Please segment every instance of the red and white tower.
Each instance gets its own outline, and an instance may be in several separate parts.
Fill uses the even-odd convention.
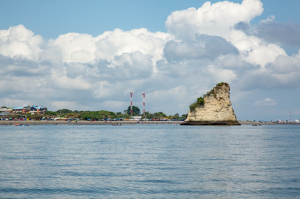
[[[132,98],[133,92],[130,92],[131,98],[131,110],[130,111],[132,117]]]
[[[143,114],[145,117],[145,92],[142,93],[143,97]]]

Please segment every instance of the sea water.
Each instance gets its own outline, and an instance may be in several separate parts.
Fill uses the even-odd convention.
[[[10,126],[0,126],[0,198],[296,198],[300,198],[300,125],[287,125],[253,126],[248,125],[236,126],[185,126],[161,124],[157,125],[124,125],[120,126],[96,125],[58,125]]]

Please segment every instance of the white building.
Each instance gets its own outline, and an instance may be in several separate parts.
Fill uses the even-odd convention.
[[[142,117],[143,116],[131,116],[130,118],[134,120],[135,121],[140,121]]]

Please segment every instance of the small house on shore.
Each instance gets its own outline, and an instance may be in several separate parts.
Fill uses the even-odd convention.
[[[140,121],[142,117],[143,116],[131,116],[129,120],[138,121]]]
[[[0,113],[12,113],[13,110],[8,108],[0,108]]]

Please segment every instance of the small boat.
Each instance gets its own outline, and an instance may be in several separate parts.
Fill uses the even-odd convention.
[[[257,124],[253,124],[252,126],[257,126]]]
[[[28,124],[24,124],[23,126],[30,126]]]
[[[16,126],[22,126],[22,124],[13,124]]]

